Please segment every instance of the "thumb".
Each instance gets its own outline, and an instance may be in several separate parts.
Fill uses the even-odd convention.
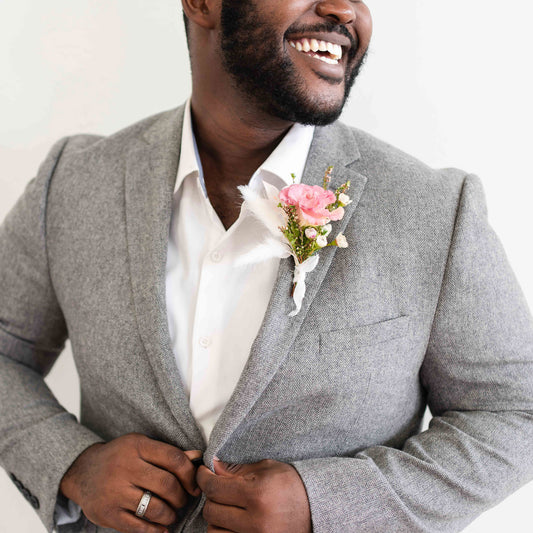
[[[219,475],[223,475],[230,476],[236,474],[239,469],[240,469],[241,465],[228,463],[221,461],[218,457],[214,457],[214,468],[215,474]]]

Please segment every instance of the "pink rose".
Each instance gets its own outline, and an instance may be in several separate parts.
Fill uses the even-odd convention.
[[[331,191],[325,189],[316,185],[294,184],[284,188],[280,192],[280,200],[287,205],[293,205],[297,207],[297,213],[299,220],[302,225],[306,224],[310,225],[319,226],[326,224],[331,220],[338,220],[343,217],[344,212],[341,207],[331,212],[325,208],[336,201],[335,194]]]

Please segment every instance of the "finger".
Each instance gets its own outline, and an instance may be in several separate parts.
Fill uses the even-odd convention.
[[[166,501],[171,506],[176,509],[180,509],[186,506],[188,502],[188,495],[175,475],[166,470],[152,464],[143,461],[132,473],[130,479],[131,483],[142,490],[148,490],[153,494]]]
[[[199,466],[204,464],[203,461],[203,452],[200,450],[192,450],[188,451],[183,452],[188,456],[192,463],[195,467],[196,468]]]
[[[148,505],[142,518],[161,525],[167,526],[173,523],[176,519],[176,513],[168,504],[156,495],[152,493]],[[124,510],[132,511],[135,514],[145,490],[132,486],[127,492],[125,496],[127,503],[123,507]]]
[[[214,526],[228,530],[239,532],[250,530],[250,517],[248,512],[242,508],[226,505],[219,504],[208,499],[205,503],[202,513],[204,518],[208,524]]]
[[[197,471],[196,480],[201,490],[205,493],[206,497],[215,502],[226,505],[231,505],[237,507],[245,508],[247,503],[245,486],[243,478],[238,476],[231,477],[223,476],[219,476],[215,474],[205,466],[200,466]]]
[[[143,519],[139,518],[127,511],[121,510],[118,515],[120,521],[118,526],[113,527],[118,530],[129,533],[168,533],[168,529],[161,525],[151,523]]]
[[[188,451],[184,451],[185,455],[193,462],[195,460],[202,459],[203,457],[204,452],[201,450],[186,450]]]
[[[138,440],[138,449],[139,455],[143,460],[166,470],[170,472],[176,476],[185,490],[190,494],[194,496],[198,496],[197,485],[195,479],[196,469],[188,455],[180,449],[163,442],[157,441],[153,439],[147,438]]]
[[[227,532],[233,533],[237,533],[230,530],[225,529],[214,526],[208,525],[207,533]]]

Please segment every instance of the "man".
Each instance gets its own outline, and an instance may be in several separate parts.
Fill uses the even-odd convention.
[[[533,329],[527,308],[498,243],[487,224],[480,180],[457,171],[437,172],[369,136],[335,123],[370,41],[371,19],[364,3],[345,1],[253,1],[185,0],[194,87],[190,105],[148,119],[106,139],[80,136],[58,142],[2,227],[1,292],[2,463],[51,531],[55,521],[64,531],[136,531],[456,531],[532,477],[533,409],[532,401]],[[309,274],[301,313],[291,318],[292,263],[272,258],[252,267],[239,267],[238,258],[261,242],[263,229],[238,206],[237,185],[285,187],[285,164],[303,183],[320,183],[325,167],[334,165],[334,186],[349,178],[351,202],[335,230],[345,233],[351,246],[347,250],[322,249],[318,268]],[[81,425],[63,411],[41,381],[69,335],[82,386]],[[417,435],[426,400],[435,416],[428,431]]]

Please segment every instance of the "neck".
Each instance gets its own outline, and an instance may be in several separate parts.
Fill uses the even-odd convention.
[[[216,168],[219,176],[227,176],[229,180],[235,183],[236,179],[243,183],[247,182],[253,173],[275,148],[292,125],[292,123],[255,112],[243,105],[238,109],[233,108],[227,101],[220,101],[207,102],[194,92],[191,102],[192,120],[200,157],[204,168]]]

